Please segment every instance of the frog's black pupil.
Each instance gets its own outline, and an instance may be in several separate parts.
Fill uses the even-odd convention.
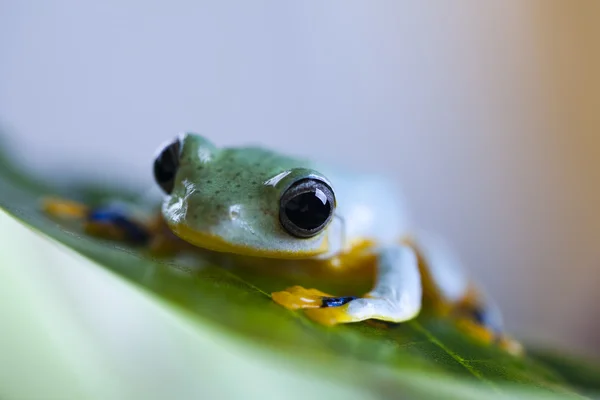
[[[330,186],[325,182],[311,177],[297,181],[285,190],[280,199],[279,220],[284,230],[291,235],[300,238],[309,238],[315,236],[325,228],[332,217],[336,202],[334,193]]]
[[[285,207],[285,214],[290,221],[299,228],[305,230],[312,230],[318,228],[326,222],[330,215],[332,206],[327,198],[319,189],[297,195],[288,201]]]
[[[175,141],[163,149],[154,162],[154,170],[153,168],[154,176],[156,181],[166,193],[170,194],[173,189],[175,176],[179,165],[179,161],[180,145],[179,141]]]

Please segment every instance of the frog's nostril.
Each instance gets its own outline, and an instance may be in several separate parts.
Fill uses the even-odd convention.
[[[240,214],[240,210],[239,205],[234,205],[229,208],[229,216],[231,220],[234,220],[238,218]]]

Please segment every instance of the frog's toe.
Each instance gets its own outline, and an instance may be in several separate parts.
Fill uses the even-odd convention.
[[[486,344],[490,344],[494,342],[496,337],[496,333],[491,329],[471,319],[465,318],[458,318],[457,321],[457,325],[459,329],[469,336],[478,341]]]
[[[524,349],[521,343],[503,333],[494,330],[481,324],[482,323],[465,318],[459,318],[457,322],[458,327],[465,333],[476,340],[482,343],[491,345],[495,343],[504,350],[514,355],[518,356],[524,354]]]
[[[349,304],[345,304],[341,306],[318,308],[312,308],[305,311],[306,316],[312,320],[320,324],[327,326],[333,326],[342,323],[346,323],[355,322],[359,320],[348,313]]]
[[[282,291],[272,293],[272,300],[290,310],[306,309],[306,315],[314,321],[324,325],[331,326],[341,323],[353,322],[357,320],[347,313],[349,302],[357,298],[353,296],[336,297],[316,289],[309,289],[299,286],[294,286]]]
[[[89,209],[86,205],[80,203],[65,199],[54,197],[44,197],[41,201],[41,207],[43,212],[53,217],[65,219],[84,219],[88,215]]]
[[[332,296],[316,289],[309,289],[299,286],[293,286],[281,291],[272,293],[272,299],[277,303],[288,309],[293,310],[302,309],[319,308],[323,306],[323,298],[332,298]]]
[[[525,354],[525,349],[522,344],[518,341],[508,336],[504,335],[498,339],[498,343],[500,347],[509,353],[516,356],[521,356]]]

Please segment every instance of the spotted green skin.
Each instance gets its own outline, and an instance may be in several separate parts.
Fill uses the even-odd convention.
[[[281,258],[299,258],[315,256],[327,251],[328,227],[312,238],[299,239],[291,235],[283,229],[279,221],[279,200],[284,191],[294,182],[308,177],[320,179],[332,185],[325,176],[314,169],[314,165],[309,161],[286,156],[259,147],[217,148],[204,137],[194,134],[184,134],[179,137],[181,145],[180,163],[172,193],[164,200],[162,212],[167,222],[175,234],[195,245],[212,250]]]

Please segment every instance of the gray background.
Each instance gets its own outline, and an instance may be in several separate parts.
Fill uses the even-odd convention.
[[[151,186],[150,164],[157,145],[182,130],[193,130],[209,135],[218,144],[256,143],[391,175],[406,194],[418,224],[449,237],[474,275],[486,285],[505,311],[508,326],[520,336],[569,347],[584,354],[600,356],[600,323],[597,309],[600,260],[597,241],[599,225],[600,107],[600,2],[594,0],[564,1],[389,1],[269,2],[129,1],[79,2],[72,0],[3,0],[0,9],[0,123],[8,133],[18,158],[46,176],[67,180],[90,174],[102,180],[144,187]]]

